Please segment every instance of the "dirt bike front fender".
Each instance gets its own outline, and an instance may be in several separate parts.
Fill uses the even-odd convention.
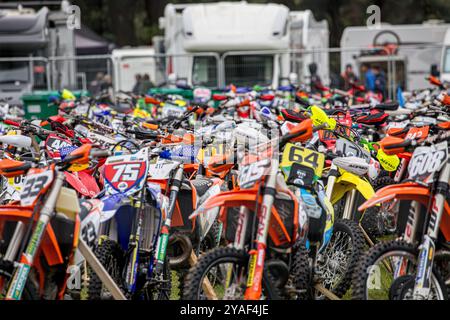
[[[210,209],[216,207],[229,207],[250,206],[254,206],[256,199],[258,191],[257,189],[240,189],[242,190],[237,190],[219,193],[211,197],[202,204],[203,209]]]
[[[355,189],[367,200],[374,196],[375,192],[371,184],[367,181],[353,174],[345,172],[340,176],[338,177],[336,181],[333,189],[333,193],[331,201],[333,205],[337,203],[340,199],[342,199],[347,192]]]

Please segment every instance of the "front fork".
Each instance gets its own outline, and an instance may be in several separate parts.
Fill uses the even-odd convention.
[[[166,213],[166,217],[163,224],[161,228],[161,233],[158,239],[157,244],[156,261],[155,270],[154,268],[156,274],[160,274],[163,270],[164,265],[166,258],[167,248],[169,239],[171,224],[171,220],[176,204],[177,197],[182,184],[184,168],[184,166],[182,163],[178,168],[175,174],[170,190],[169,205]]]
[[[432,203],[431,212],[429,219],[427,232],[419,249],[418,265],[413,294],[414,300],[427,299],[430,293],[431,285],[432,267],[435,254],[435,242],[438,237],[441,219],[444,211],[444,206],[446,199],[446,195],[449,189],[450,169],[450,162],[448,161],[440,174],[435,195]]]
[[[64,173],[58,172],[56,178],[40,213],[40,215],[25,251],[21,256],[19,263],[18,263],[6,295],[6,300],[20,300],[29,274],[47,226],[55,214],[55,208],[57,200],[65,179]]]
[[[133,205],[137,213],[137,220],[136,231],[131,233],[129,241],[129,245],[132,249],[131,255],[127,265],[125,276],[126,283],[128,287],[128,292],[134,292],[136,288],[136,283],[138,271],[139,257],[139,244],[141,232],[143,217],[142,201],[145,189],[143,188],[138,195],[137,199],[134,201]]]
[[[262,290],[262,283],[266,250],[268,233],[272,209],[275,197],[277,176],[279,163],[278,159],[272,159],[271,169],[265,185],[264,193],[260,210],[258,221],[256,243],[256,247],[250,251],[249,268],[248,267],[249,272],[247,286],[244,298],[247,300],[258,300],[261,298]],[[256,211],[255,214],[259,214]]]

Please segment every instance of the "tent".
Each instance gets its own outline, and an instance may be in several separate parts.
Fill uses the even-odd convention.
[[[107,54],[113,49],[114,45],[106,40],[84,25],[82,25],[80,29],[75,30],[75,35],[76,55],[96,55]]]

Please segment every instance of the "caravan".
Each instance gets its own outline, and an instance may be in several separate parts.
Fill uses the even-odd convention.
[[[320,66],[319,74],[325,81],[329,78],[328,71],[328,54],[313,55],[312,50],[325,50],[328,46],[328,25],[326,21],[316,22],[311,11],[297,12],[290,12],[286,6],[278,4],[251,4],[243,2],[226,2],[199,4],[168,4],[165,9],[164,17],[160,18],[160,26],[164,31],[163,53],[167,54],[166,75],[173,73],[193,86],[221,87],[232,83],[238,86],[246,86],[255,85],[276,87],[289,81],[290,73],[297,73],[302,81],[306,81],[308,76],[308,65],[314,62]],[[312,53],[303,54],[305,50]]]
[[[50,75],[48,56],[75,56],[75,38],[73,30],[68,29],[66,24],[67,18],[65,8],[69,5],[67,1],[62,1],[59,10],[50,11],[46,6],[37,11],[31,8],[26,8],[10,3],[0,4],[0,97],[13,97],[12,103],[20,103],[20,97],[25,93],[36,89],[59,88],[70,83],[76,83],[75,61],[58,61],[52,64],[53,69]]]
[[[356,27],[347,27],[344,31],[341,40],[341,70],[344,71],[346,65],[351,64],[355,70],[361,70],[362,64],[373,65],[378,64],[389,76],[390,82],[388,86],[392,93],[398,85],[407,90],[412,90],[424,88],[428,86],[426,78],[430,73],[431,67],[435,64],[438,68],[441,63],[441,55],[445,34],[450,25],[435,21],[430,21],[415,25],[397,25],[383,24],[378,28],[369,28],[364,26]]]

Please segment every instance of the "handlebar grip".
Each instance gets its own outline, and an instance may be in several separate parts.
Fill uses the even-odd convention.
[[[96,150],[91,150],[90,155],[91,158],[102,158],[109,157],[111,155],[111,151],[107,149],[94,149]]]
[[[3,172],[7,173],[21,171],[25,171],[29,170],[32,166],[32,164],[30,163],[25,163],[24,165],[17,167],[11,168],[7,168],[3,169]]]
[[[3,121],[5,124],[10,125],[17,127],[20,127],[20,123],[10,120],[7,119]]]
[[[303,130],[296,133],[291,134],[287,134],[281,137],[280,144],[282,146],[283,146],[289,142],[291,140],[297,137],[306,133],[307,131],[308,130]]]
[[[401,143],[395,144],[384,146],[382,147],[386,150],[390,150],[400,148],[407,147],[411,145],[413,141],[411,140],[405,140],[405,141]]]
[[[22,156],[20,157],[20,161],[34,162],[35,163],[39,162],[39,158],[32,157]]]
[[[314,132],[326,129],[328,128],[328,124],[324,123],[318,126],[314,126],[313,128],[313,132]]]
[[[79,159],[83,157],[83,154],[79,154],[77,155],[69,156],[65,157],[63,161],[61,163],[67,164],[75,160]]]

